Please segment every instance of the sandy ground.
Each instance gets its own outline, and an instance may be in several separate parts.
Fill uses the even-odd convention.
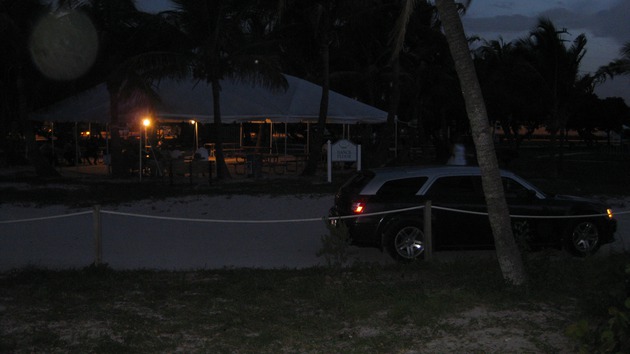
[[[190,197],[155,201],[147,200],[111,207],[103,206],[101,215],[102,235],[102,261],[115,269],[208,269],[230,267],[276,268],[299,268],[325,264],[325,258],[316,255],[322,244],[320,238],[328,232],[322,219],[333,202],[332,196],[316,197],[279,197],[223,196],[218,197]],[[84,215],[6,224],[0,224],[0,271],[31,265],[56,269],[82,267],[95,261],[94,220],[91,212]],[[40,208],[29,205],[13,205],[1,204],[0,209],[0,220],[16,220],[70,214],[90,210],[69,209],[63,206],[49,206]],[[352,248],[350,260],[370,262],[391,262],[388,256],[375,249]],[[106,212],[128,213],[133,215],[114,215]],[[149,215],[156,218],[147,218],[134,215]]]
[[[146,200],[115,206],[103,206],[101,215],[102,261],[114,269],[163,269],[167,270],[212,269],[229,267],[274,268],[302,268],[326,264],[326,258],[315,255],[322,245],[320,238],[328,232],[322,219],[333,202],[333,196],[285,196],[281,197],[261,196],[195,196],[163,200]],[[91,209],[73,209],[60,205],[41,207],[30,205],[0,204],[0,270],[34,266],[56,269],[79,268],[92,264],[96,258],[94,219]],[[598,255],[630,250],[630,214],[624,209],[630,209],[630,201],[625,199],[613,199],[619,225],[616,242],[602,247]],[[350,262],[367,262],[392,263],[390,257],[376,249],[350,247]],[[40,219],[15,223],[1,223],[7,220],[19,220],[81,213],[85,214],[60,218]]]

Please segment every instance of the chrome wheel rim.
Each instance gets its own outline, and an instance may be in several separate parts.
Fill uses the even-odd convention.
[[[572,237],[572,241],[574,246],[577,251],[584,253],[589,253],[598,245],[599,235],[597,227],[594,223],[590,222],[583,222],[576,225],[573,230]]]
[[[424,244],[422,240],[423,234],[421,230],[417,227],[412,226],[408,226],[401,229],[397,234],[395,238],[394,245],[397,253],[402,257],[406,259],[414,259],[421,255],[424,251]]]

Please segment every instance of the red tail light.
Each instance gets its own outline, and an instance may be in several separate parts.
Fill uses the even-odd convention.
[[[365,203],[363,202],[356,202],[352,204],[352,212],[356,214],[359,214],[363,213],[365,207]]]

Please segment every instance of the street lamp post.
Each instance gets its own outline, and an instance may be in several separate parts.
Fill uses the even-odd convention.
[[[139,180],[142,181],[142,157],[143,159],[142,148],[143,141],[142,139],[142,135],[140,132],[139,137]],[[142,121],[144,128],[145,141],[147,141],[147,128],[150,124],[151,123],[150,119],[146,118]]]
[[[198,149],[198,122],[194,120],[191,120],[190,123],[194,125],[194,143],[195,153]]]
[[[148,141],[147,129],[150,125],[151,122],[150,119],[146,118],[148,119],[144,119],[143,122],[145,137],[145,145],[150,144],[149,139]]]

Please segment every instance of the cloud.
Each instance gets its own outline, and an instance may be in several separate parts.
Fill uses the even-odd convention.
[[[497,2],[496,2],[489,6],[502,10],[512,10],[514,7],[514,2],[510,1],[499,1]]]
[[[497,33],[497,36],[507,32],[522,32],[524,36],[536,23],[536,18],[522,15],[502,15],[489,18],[463,18],[462,20],[469,35],[481,32],[492,32]]]
[[[565,28],[573,35],[577,35],[579,31],[586,31],[598,37],[613,38],[620,46],[630,40],[630,21],[627,16],[630,12],[630,0],[622,0],[614,2],[602,2],[597,5],[610,6],[604,10],[595,8],[592,2],[587,2],[580,6],[573,2],[569,8],[564,2],[547,3],[547,7],[535,13],[531,11],[519,11],[518,4],[507,1],[494,2],[487,6],[493,9],[486,13],[502,13],[492,16],[481,17],[482,10],[471,16],[465,15],[462,20],[469,35],[484,33],[496,33],[496,38],[500,35],[504,37],[514,37],[515,32],[524,36],[536,26],[539,17],[549,18],[560,29]]]
[[[600,11],[593,16],[589,24],[589,26],[595,35],[602,37],[610,37],[616,39],[621,44],[625,43],[630,41],[630,20],[627,15],[630,14],[630,0],[624,0],[607,10]]]

